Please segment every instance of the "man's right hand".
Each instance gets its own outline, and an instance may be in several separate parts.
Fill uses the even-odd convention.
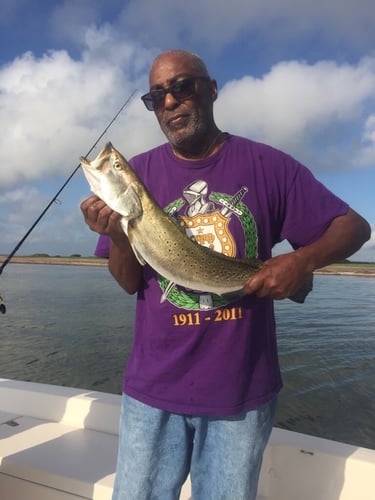
[[[86,223],[90,229],[100,234],[105,234],[111,236],[120,235],[123,231],[120,223],[121,215],[113,211],[108,205],[95,195],[94,194],[81,203],[80,207]]]
[[[124,290],[132,294],[139,290],[142,284],[143,278],[143,272],[141,267],[134,254],[128,239],[120,223],[122,216],[114,211],[99,198],[94,194],[81,203],[80,207],[86,223],[91,230],[103,235],[108,235],[111,239],[108,266],[111,273]]]

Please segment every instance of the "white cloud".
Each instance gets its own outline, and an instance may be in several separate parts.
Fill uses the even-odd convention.
[[[375,165],[375,114],[371,114],[367,119],[364,125],[363,130],[361,149],[359,162],[362,164]]]
[[[282,62],[276,65],[263,78],[246,77],[226,83],[220,93],[216,107],[219,120],[223,128],[275,145],[305,159],[313,159],[316,155],[313,148],[318,149],[324,163],[320,162],[320,167],[329,168],[339,163],[340,168],[368,165],[370,159],[361,154],[361,138],[358,131],[366,126],[365,134],[369,135],[373,123],[368,115],[374,108],[375,82],[375,58],[364,58],[356,65],[341,65],[331,61],[324,61],[311,65],[299,61]],[[342,143],[349,130],[354,142]],[[336,161],[345,153],[345,162]],[[326,149],[326,155],[321,155],[322,149]],[[360,155],[361,163],[357,162]]]
[[[147,86],[147,73],[153,53],[134,44],[124,42],[112,28],[105,26],[100,29],[90,28],[85,32],[85,48],[80,59],[74,59],[65,51],[51,51],[39,58],[28,52],[0,69],[0,124],[3,131],[0,141],[0,170],[3,188],[24,180],[69,173],[91,146],[126,99],[138,87],[137,94],[100,144],[109,139],[128,157],[164,140],[153,114],[145,111],[139,96]],[[366,57],[354,65],[323,61],[312,65],[297,61],[280,62],[261,78],[248,76],[226,83],[221,90],[215,109],[219,124],[227,130],[273,144],[294,154],[299,158],[315,166],[319,148],[320,168],[329,168],[336,164],[343,168],[372,164],[374,157],[374,132],[375,58]],[[349,132],[351,137],[347,144],[340,144]],[[363,139],[358,135],[363,130]],[[321,156],[322,148],[327,152]]]
[[[361,256],[360,257],[360,260],[364,261],[373,262],[375,261],[375,227],[373,224],[372,226],[371,237],[369,241],[365,243],[360,251],[357,255]]]
[[[261,21],[269,20],[277,31],[274,21],[283,18],[288,26],[298,18],[298,30],[306,30],[322,21],[334,31],[338,24],[346,29],[364,19],[367,0],[356,1],[348,0],[340,3],[340,12],[351,12],[350,16],[336,16],[337,1],[308,3],[289,0],[267,3],[257,0],[250,7],[246,0],[234,0],[230,3],[220,0],[213,10],[209,0],[179,4],[168,0],[161,0],[157,9],[170,14],[156,18],[155,11],[145,0],[129,1],[116,23],[116,29],[107,23],[96,29],[94,22],[100,14],[100,2],[64,2],[56,5],[50,19],[50,26],[67,25],[63,20],[74,19],[81,24],[79,36],[83,44],[81,57],[75,59],[65,51],[51,51],[38,58],[29,52],[0,68],[0,125],[3,132],[0,139],[2,187],[13,184],[21,179],[34,179],[57,172],[66,173],[89,148],[119,107],[136,87],[140,89],[137,94],[108,136],[129,156],[163,140],[152,114],[146,113],[138,98],[147,84],[147,71],[155,52],[128,40],[127,25],[136,28],[141,41],[143,31],[153,40],[153,29],[170,35],[174,28],[177,42],[188,30],[193,39],[207,42],[209,37],[218,48]],[[374,157],[374,148],[371,134],[373,103],[368,104],[375,91],[375,58],[368,57],[353,65],[322,61],[311,65],[298,61],[280,62],[261,78],[247,76],[225,84],[216,106],[217,117],[224,128],[274,144],[315,163],[314,141],[327,152],[324,167],[335,164],[350,166],[372,164]],[[334,146],[349,133],[351,126],[363,131],[363,138],[357,133],[343,148]],[[369,9],[364,27],[373,14],[374,9]],[[225,20],[226,30],[219,30]]]
[[[87,31],[87,47],[80,60],[73,60],[66,51],[51,51],[39,58],[30,53],[26,53],[0,69],[0,124],[2,131],[0,139],[0,158],[1,188],[13,184],[21,179],[33,179],[59,172],[67,172],[89,148],[121,106],[137,86],[144,89],[150,56],[148,51],[112,39],[110,30]],[[126,109],[126,121],[122,117],[121,129],[114,134],[114,126],[110,133],[124,145],[124,154],[130,156],[140,147],[154,144],[160,137],[153,121],[153,116],[143,110],[143,104],[134,99]],[[149,124],[151,134],[144,134]],[[141,129],[144,135],[138,134]]]
[[[99,143],[91,157],[95,156],[106,141],[110,140],[128,157],[161,141],[161,134],[152,113],[147,112],[139,98],[147,84],[147,74],[152,55],[149,51],[120,40],[108,25],[100,29],[89,28],[85,33],[85,49],[79,58],[74,58],[65,51],[50,51],[39,58],[29,51],[0,68],[0,124],[2,131],[0,139],[0,225],[2,253],[9,253],[41,213],[67,177],[79,163],[79,156],[85,155],[133,91],[138,88],[136,94]],[[87,254],[91,254],[96,236],[84,224],[77,201],[77,194],[82,199],[90,193],[87,182],[77,174],[61,196],[62,205],[53,204],[22,247],[24,253],[47,250],[52,254],[68,254],[77,250]]]
[[[373,144],[375,144],[375,114],[370,116],[369,116],[365,124],[365,129],[363,137],[364,141]]]

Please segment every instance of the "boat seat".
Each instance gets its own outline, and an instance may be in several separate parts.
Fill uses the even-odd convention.
[[[57,422],[53,422],[26,416],[19,416],[12,414],[0,426],[0,488],[2,500],[21,500],[32,498],[44,499],[81,498],[107,500],[111,499],[116,461],[118,436],[112,434],[84,428],[77,428]],[[14,482],[19,482],[19,499],[14,498]],[[12,496],[7,496],[7,488],[12,492]],[[27,493],[21,497],[23,491]]]
[[[72,500],[76,499],[111,500],[117,455],[118,430],[121,396],[78,389],[0,379],[0,500]],[[190,484],[188,480],[183,488],[180,500],[190,500]]]

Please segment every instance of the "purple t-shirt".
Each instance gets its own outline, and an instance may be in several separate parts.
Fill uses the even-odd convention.
[[[155,407],[174,412],[199,415],[230,416],[269,402],[282,387],[277,351],[273,300],[248,296],[229,304],[217,296],[174,287],[163,303],[159,301],[168,282],[147,265],[144,268],[144,284],[137,297],[134,344],[125,373],[123,391],[138,400]],[[304,246],[317,239],[335,217],[346,213],[349,207],[314,178],[310,171],[289,156],[268,146],[235,136],[230,136],[217,153],[203,160],[191,161],[175,157],[168,143],[133,158],[131,163],[159,204],[172,215],[183,220],[187,231],[201,244],[235,257],[256,257],[265,260],[271,257],[272,246],[286,238],[294,247]],[[96,255],[108,256],[108,237],[100,237]]]

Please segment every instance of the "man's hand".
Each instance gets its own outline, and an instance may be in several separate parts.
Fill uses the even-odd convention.
[[[120,221],[122,216],[115,212],[100,199],[96,195],[92,195],[81,203],[81,208],[86,224],[94,231],[103,235],[108,235],[111,239],[108,266],[111,273],[123,289],[132,294],[139,290],[141,286],[143,278],[143,271],[133,252],[128,239],[121,225]]]
[[[310,274],[310,270],[306,268],[306,265],[303,258],[297,251],[277,256],[265,261],[264,265],[257,274],[248,281],[244,288],[245,292],[249,294],[255,293],[259,297],[267,297],[278,300],[293,296],[304,284],[308,275]]]
[[[123,233],[120,222],[121,215],[113,211],[108,205],[95,195],[94,194],[81,203],[80,207],[86,223],[90,229],[100,234],[105,234],[112,237]]]
[[[245,290],[248,294],[253,293],[260,297],[269,297],[275,299],[282,299],[294,295],[304,284],[309,275],[315,270],[346,258],[358,250],[371,236],[371,229],[367,221],[353,210],[349,209],[347,213],[332,220],[329,226],[318,240],[295,251],[269,259],[265,263],[263,267],[245,286]]]

